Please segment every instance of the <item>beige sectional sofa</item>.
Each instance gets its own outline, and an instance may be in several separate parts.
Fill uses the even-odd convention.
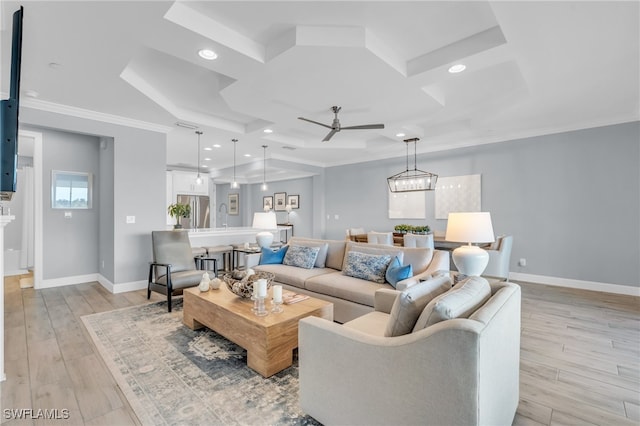
[[[334,320],[341,323],[349,321],[373,311],[376,290],[383,289],[399,291],[430,277],[439,271],[449,271],[449,252],[427,248],[412,248],[362,243],[343,240],[325,240],[294,237],[289,240],[289,246],[309,246],[326,248],[326,255],[323,262],[316,262],[315,266],[309,269],[282,264],[274,264],[258,265],[260,255],[248,256],[246,265],[256,270],[275,273],[275,282],[282,285],[285,290],[308,295],[332,302],[334,306]],[[404,265],[412,264],[413,277],[397,282],[395,290],[389,283],[379,283],[343,274],[343,267],[350,251],[373,254],[388,254],[392,257],[400,256]]]
[[[411,287],[398,295],[389,294],[383,289],[376,293],[376,310],[348,323],[340,324],[314,317],[303,318],[299,324],[300,405],[305,412],[325,425],[511,425],[519,402],[519,380],[521,293],[519,285],[508,282],[489,283],[482,277],[472,277],[443,292],[441,286],[448,277],[438,277]]]

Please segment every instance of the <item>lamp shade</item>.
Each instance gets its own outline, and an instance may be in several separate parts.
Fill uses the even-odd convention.
[[[252,227],[258,229],[264,230],[256,235],[256,241],[259,246],[263,248],[267,248],[273,243],[274,237],[273,232],[266,231],[270,229],[273,230],[277,229],[277,225],[276,214],[272,212],[256,212],[254,215]]]
[[[487,252],[481,248],[473,245],[470,243],[485,243],[494,241],[494,236],[490,213],[486,212],[461,212],[457,213],[449,213],[445,239],[454,242],[468,243],[468,245],[456,248],[452,253],[452,259],[459,272],[467,276],[480,276],[485,269],[489,260],[489,256]]]
[[[445,239],[452,242],[471,243],[487,243],[495,241],[490,212],[458,212],[456,213],[449,213]]]
[[[273,230],[277,229],[277,222],[275,213],[271,212],[255,212],[254,215],[252,227],[256,229],[261,229],[266,230],[268,229]]]

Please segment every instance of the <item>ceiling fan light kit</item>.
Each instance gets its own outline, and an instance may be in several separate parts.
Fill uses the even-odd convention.
[[[371,124],[351,126],[342,127],[338,118],[338,114],[341,109],[341,106],[334,106],[330,109],[334,114],[334,119],[331,125],[329,125],[312,120],[302,117],[298,117],[298,119],[312,123],[318,125],[331,129],[329,133],[325,137],[322,141],[325,142],[330,140],[334,135],[342,130],[353,130],[376,129],[384,129],[384,124]]]
[[[388,185],[391,192],[395,193],[402,192],[427,191],[435,190],[438,177],[438,175],[417,169],[416,161],[416,144],[419,138],[404,139],[407,147],[406,164],[406,170],[396,174],[387,178]],[[409,170],[409,163],[408,144],[414,142],[414,170]]]

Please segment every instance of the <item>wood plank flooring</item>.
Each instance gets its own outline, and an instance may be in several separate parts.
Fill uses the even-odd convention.
[[[640,298],[522,283],[522,321],[520,386],[520,403],[514,425],[640,425]],[[69,419],[48,421],[60,425],[138,425],[138,420],[98,354],[80,319],[82,315],[146,303],[146,290],[113,295],[97,283],[38,290],[19,288],[19,276],[5,278],[5,356],[7,380],[0,385],[2,409],[39,408],[69,410]],[[8,419],[2,411],[2,425],[48,423],[43,420],[24,420]],[[165,297],[154,293],[151,300],[161,300]]]

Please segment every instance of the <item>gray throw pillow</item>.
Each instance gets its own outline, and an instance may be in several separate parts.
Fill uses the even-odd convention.
[[[415,324],[413,331],[416,331],[445,320],[456,318],[467,318],[487,301],[491,296],[491,288],[487,280],[481,277],[473,276],[455,285],[453,289],[435,298],[426,306]]]
[[[426,305],[435,297],[451,289],[451,280],[448,275],[443,277],[432,278],[414,285],[401,292],[396,298],[392,307],[385,332],[385,337],[390,337],[404,335],[412,332],[415,324]]]

